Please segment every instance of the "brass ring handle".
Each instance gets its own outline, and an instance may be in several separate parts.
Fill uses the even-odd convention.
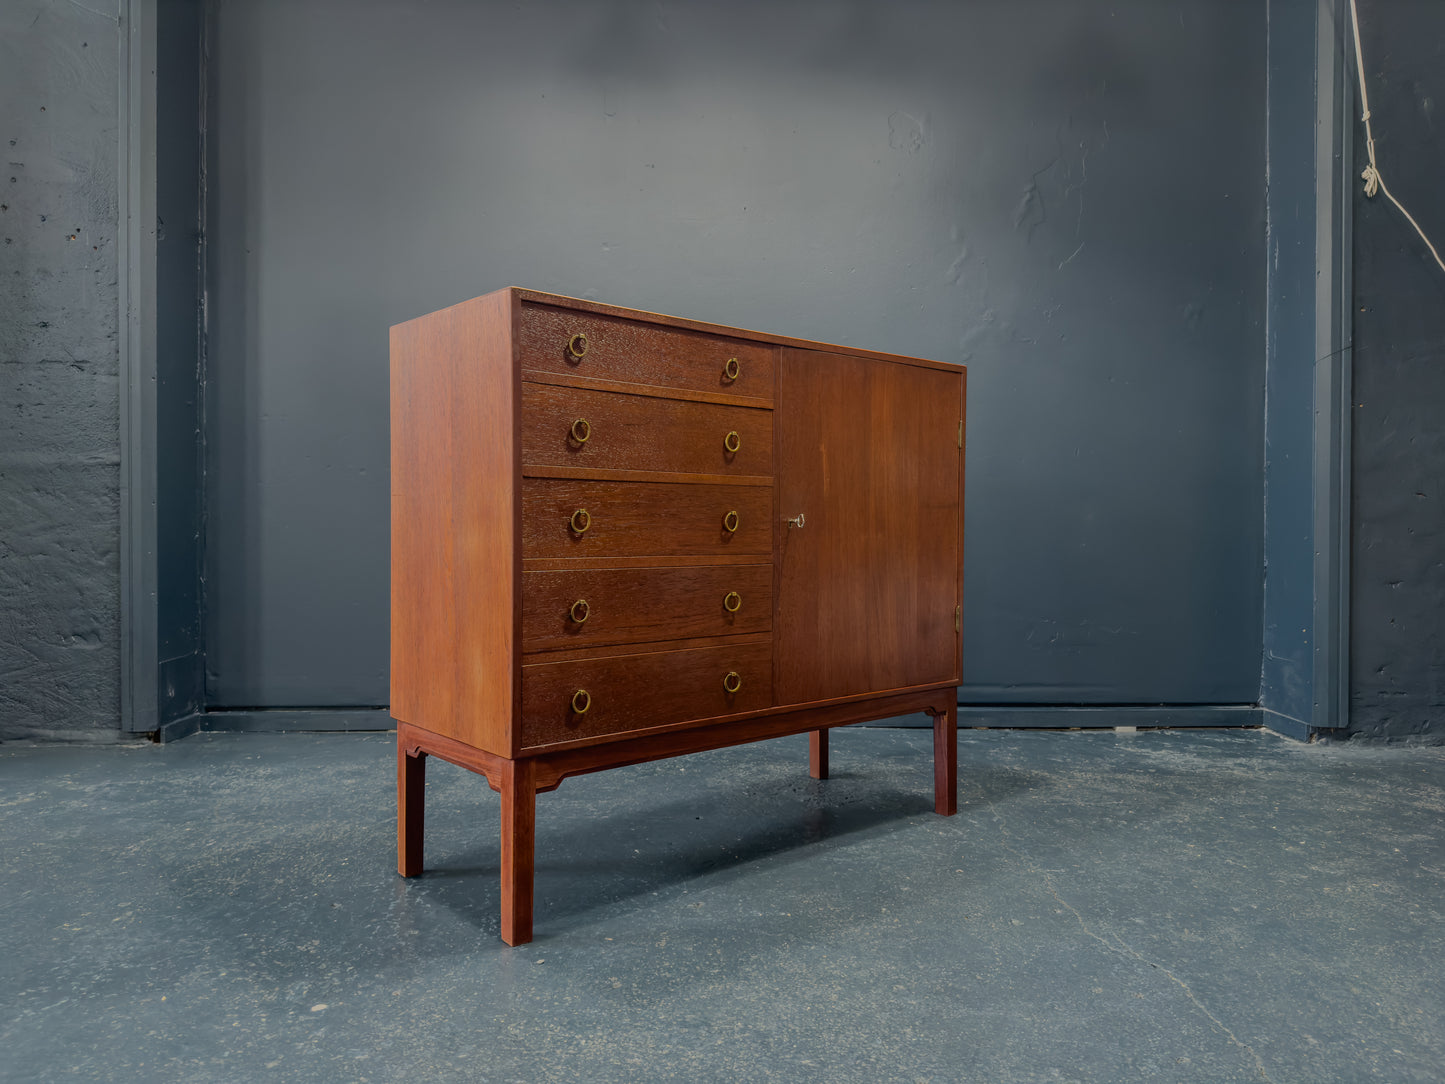
[[[730,672],[723,677],[723,684],[725,691],[729,694],[735,694],[740,690],[741,684],[741,676],[736,672]]]
[[[728,359],[723,368],[723,375],[726,380],[730,382],[734,382],[738,379],[740,371],[739,363],[737,358],[733,357]]]
[[[579,444],[585,444],[590,436],[590,423],[584,418],[577,418],[572,424],[570,431],[571,438]]]
[[[729,453],[736,453],[740,447],[740,438],[737,431],[729,431],[726,435],[724,441],[725,450]]]
[[[730,591],[725,596],[723,602],[725,608],[728,612],[733,613],[737,612],[743,603],[740,594],[735,591]]]
[[[571,335],[567,345],[567,350],[570,356],[575,360],[580,360],[585,356],[588,346],[587,336],[581,332]]]
[[[585,623],[588,618],[590,612],[590,608],[586,599],[579,599],[572,604],[569,612],[573,621],[579,625]]]
[[[579,715],[586,713],[590,707],[591,700],[589,691],[583,689],[578,689],[574,693],[571,699],[571,705],[573,712]]]
[[[738,529],[740,522],[739,516],[737,511],[733,510],[726,513],[723,519],[723,525],[725,530],[729,533],[735,533]]]
[[[590,526],[590,513],[584,508],[580,508],[575,510],[571,517],[570,522],[571,529],[579,536],[587,531]]]

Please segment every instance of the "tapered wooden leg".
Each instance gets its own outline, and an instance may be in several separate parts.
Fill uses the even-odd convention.
[[[534,760],[504,761],[501,783],[501,937],[509,945],[518,945],[532,941],[536,787]]]
[[[957,703],[950,703],[948,709],[933,716],[934,740],[934,764],[935,810],[939,815],[950,816],[956,814],[957,796]]]
[[[398,854],[398,873],[404,877],[420,876],[423,868],[425,766],[426,754],[421,752],[411,756],[407,755],[400,735],[398,735],[397,754],[398,816],[397,832]]]
[[[829,778],[829,733],[827,729],[820,729],[809,732],[809,770],[811,778],[823,780]]]

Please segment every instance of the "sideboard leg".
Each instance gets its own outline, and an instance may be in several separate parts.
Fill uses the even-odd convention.
[[[950,817],[956,813],[957,801],[957,704],[951,702],[947,710],[933,715],[935,808],[937,814]]]
[[[812,778],[821,780],[829,778],[829,733],[827,729],[819,729],[809,732],[809,773]]]
[[[418,752],[414,755],[408,755],[398,734],[397,753],[398,820],[397,828],[398,872],[402,877],[414,877],[420,875],[423,868],[425,768],[426,753]]]
[[[507,944],[515,946],[532,941],[536,786],[534,760],[505,760],[502,773],[501,800],[501,937]]]

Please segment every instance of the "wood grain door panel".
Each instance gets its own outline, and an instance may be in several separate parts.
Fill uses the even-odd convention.
[[[640,556],[771,555],[772,549],[773,489],[769,486],[594,481],[573,479],[525,478],[522,484],[522,551],[524,558],[590,558]],[[586,510],[588,527],[581,534],[573,529],[572,517],[579,509]]]
[[[535,663],[522,666],[522,747],[532,748],[602,736],[621,735],[669,724],[702,720],[768,708],[772,703],[772,649],[766,641],[697,649],[626,655],[611,655],[554,663]],[[584,689],[588,699],[586,712],[573,711],[573,697]],[[739,691],[728,694],[723,681],[729,673],[738,674]]]
[[[524,303],[521,308],[519,355],[522,369],[630,382],[638,384],[753,397],[769,401],[773,400],[776,346],[547,306]],[[585,351],[580,359],[569,350],[569,344],[578,333],[586,336]]]
[[[960,482],[962,458],[957,436],[962,414],[962,372],[874,362],[846,355],[784,347],[780,361],[778,494],[782,519],[804,515],[804,527],[781,527],[778,614],[774,625],[777,650],[777,691],[780,703],[796,703],[959,679],[960,643],[954,620],[961,593]]]
[[[772,627],[772,565],[716,565],[654,568],[599,569],[524,572],[522,576],[523,622],[522,642],[524,653],[600,645],[654,642],[767,631]]]
[[[607,470],[631,470],[730,476],[769,476],[773,470],[771,410],[613,393],[564,386],[524,383],[522,391],[522,458],[524,474],[528,465]],[[573,438],[574,422],[585,422],[586,442]],[[728,451],[728,434],[736,433],[737,451]]]

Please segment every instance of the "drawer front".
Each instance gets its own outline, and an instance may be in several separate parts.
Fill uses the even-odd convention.
[[[553,663],[534,663],[522,666],[522,747],[533,748],[586,738],[627,734],[669,724],[719,717],[771,707],[771,645],[765,642],[687,650],[591,658]],[[723,683],[728,674],[737,674],[738,691],[729,694]],[[574,699],[586,711],[574,711]]]
[[[528,478],[522,483],[522,552],[524,558],[566,558],[638,556],[770,555],[772,550],[773,489],[765,486],[621,482]],[[575,522],[588,525],[581,533],[573,528]]]
[[[771,565],[731,565],[523,572],[522,579],[524,653],[596,645],[639,643],[767,631],[771,628],[772,588]]]
[[[521,368],[664,387],[754,397],[771,401],[774,396],[775,348],[769,345],[565,309],[523,303],[519,339]]]
[[[522,467],[537,466],[748,476],[771,476],[773,415],[770,410],[606,392],[524,382],[522,392]]]

